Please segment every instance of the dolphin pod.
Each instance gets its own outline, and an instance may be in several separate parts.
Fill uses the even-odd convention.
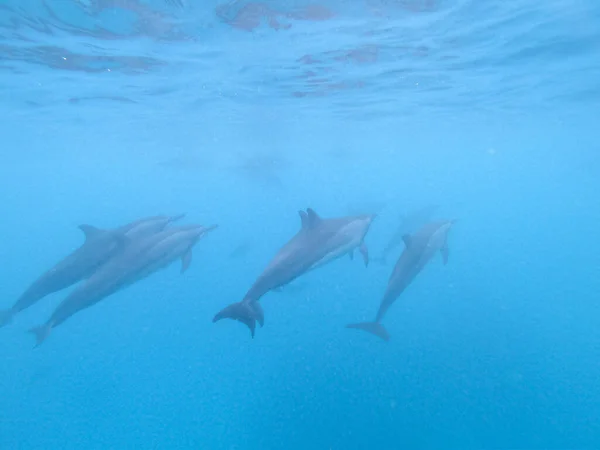
[[[175,216],[156,216],[144,218],[113,229],[100,229],[87,224],[78,226],[86,238],[79,247],[32,283],[8,310],[0,311],[0,327],[9,323],[14,316],[50,294],[79,283],[55,309],[46,322],[29,330],[34,335],[37,347],[58,327],[77,313],[166,267],[180,258],[182,274],[190,267],[193,249],[197,242],[217,226],[186,225],[176,226],[171,225],[182,218],[183,214]],[[264,327],[264,314],[261,304],[262,297],[269,292],[276,292],[303,275],[347,255],[352,260],[356,251],[361,255],[365,267],[369,266],[369,253],[364,241],[377,214],[367,214],[328,218],[321,217],[312,208],[299,211],[300,228],[292,238],[280,248],[240,301],[225,307],[212,318],[213,323],[227,318],[246,324],[253,339],[257,323]],[[412,234],[405,233],[402,237],[405,247],[393,270],[374,321],[346,325],[347,328],[361,329],[388,341],[390,336],[381,323],[387,311],[439,250],[445,265],[448,259],[448,233],[455,220],[428,222]]]
[[[142,238],[153,234],[164,229],[171,222],[181,219],[183,215],[176,216],[155,216],[138,220],[113,230],[102,230],[90,225],[80,225],[79,229],[83,232],[85,239],[82,245],[33,282],[29,287],[19,298],[11,308],[0,312],[0,327],[8,324],[16,314],[30,307],[49,294],[62,290],[88,277],[109,259],[117,253],[126,239]]]
[[[425,225],[412,235],[405,234],[403,239],[405,244],[405,248],[394,268],[388,282],[387,288],[381,301],[379,309],[373,322],[366,322],[347,325],[347,328],[361,329],[388,341],[390,335],[380,322],[393,303],[412,282],[432,258],[436,252],[440,251],[443,263],[447,264],[449,252],[447,242],[448,232],[455,221],[443,221],[430,223]]]
[[[249,327],[252,338],[255,333],[256,321],[262,327],[264,323],[264,314],[259,299],[268,292],[284,286],[309,271],[322,266],[346,254],[352,256],[354,249],[358,248],[363,257],[364,263],[368,266],[368,250],[364,243],[364,239],[375,216],[371,215],[364,215],[340,218],[322,219],[313,209],[309,208],[305,211],[299,211],[301,227],[295,236],[282,247],[248,291],[241,302],[230,304],[214,316],[213,323],[225,318],[237,320]]]
[[[217,226],[208,227],[198,226],[190,226],[166,229],[149,236],[140,237],[126,241],[122,251],[103,265],[82,284],[75,289],[55,310],[46,323],[30,330],[35,335],[37,344],[41,344],[49,334],[51,330],[57,327],[78,312],[95,304],[101,300],[167,266],[178,258],[182,260],[182,274],[191,265],[192,248],[202,236]]]

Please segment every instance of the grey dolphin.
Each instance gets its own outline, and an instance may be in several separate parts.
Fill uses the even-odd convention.
[[[375,260],[384,264],[385,264],[388,256],[395,249],[403,243],[403,237],[407,234],[412,234],[429,221],[434,212],[438,209],[438,205],[431,204],[410,212],[401,216],[401,221],[379,257]]]
[[[175,216],[156,216],[140,219],[112,230],[104,230],[88,225],[80,225],[79,227],[85,236],[85,241],[81,246],[62,260],[36,280],[17,300],[13,306],[7,310],[0,311],[0,327],[9,323],[13,316],[31,306],[44,297],[65,288],[90,276],[99,267],[117,253],[122,246],[124,239],[134,239],[150,235],[162,230],[170,223],[180,219],[183,215]]]
[[[76,313],[97,303],[103,299],[169,265],[180,257],[182,261],[182,273],[190,266],[193,246],[209,231],[217,227],[187,226],[182,227],[166,229],[150,236],[129,240],[121,252],[101,267],[81,285],[76,288],[55,310],[46,323],[28,330],[36,336],[36,348],[44,341],[52,330],[60,325]]]
[[[215,315],[213,319],[213,323],[225,318],[237,320],[249,326],[252,338],[254,336],[256,321],[263,327],[264,321],[264,315],[259,302],[260,298],[268,292],[286,285],[305,273],[319,267],[347,254],[352,255],[354,249],[359,248],[366,265],[368,264],[368,251],[363,241],[375,216],[371,215],[366,215],[338,218],[322,219],[309,207],[306,212],[300,210],[301,228],[295,236],[282,247],[248,291],[241,302],[231,304]]]
[[[367,322],[347,325],[348,328],[355,328],[367,331],[385,340],[389,340],[389,335],[385,329],[380,323],[387,311],[396,300],[432,258],[437,251],[441,252],[443,263],[447,263],[449,253],[447,243],[448,233],[455,220],[434,222],[427,224],[411,236],[407,234],[404,236],[405,248],[396,264],[388,282],[387,288],[382,300],[374,322]]]

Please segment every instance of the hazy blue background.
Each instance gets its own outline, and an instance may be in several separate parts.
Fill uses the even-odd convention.
[[[1,0],[0,5],[0,90],[1,308],[9,307],[31,281],[82,242],[79,223],[111,228],[147,215],[187,213],[186,223],[221,225],[196,245],[191,270],[180,276],[177,263],[65,322],[38,350],[25,330],[45,320],[66,293],[52,295],[17,317],[12,325],[0,330],[0,449],[192,448],[231,449],[600,448],[600,265],[599,220],[600,4],[593,1],[355,0],[228,2],[186,0],[181,7],[164,1],[108,0]],[[385,323],[393,339],[388,344],[344,325],[373,317],[399,249],[385,266],[344,258],[306,276],[281,293],[268,294],[263,300],[267,322],[252,341],[246,327],[232,321],[210,323],[215,312],[241,297],[277,250],[299,227],[298,209],[311,207],[325,217],[377,210],[381,213],[365,240],[374,258],[381,252],[403,213],[431,202],[442,205],[436,217],[459,219],[450,234],[450,261],[445,268],[436,257],[388,313]]]

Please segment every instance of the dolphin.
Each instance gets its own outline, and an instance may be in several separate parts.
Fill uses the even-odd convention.
[[[381,254],[377,261],[385,265],[388,255],[403,242],[403,237],[407,234],[412,234],[429,221],[434,212],[438,209],[438,205],[433,204],[431,205],[427,205],[418,209],[401,216],[401,221]]]
[[[169,216],[161,215],[143,218],[120,227],[116,229],[117,232],[124,234],[127,239],[135,239],[151,235],[165,229],[168,225],[185,217],[185,214],[179,214],[174,216]]]
[[[40,345],[48,336],[52,330],[60,325],[76,313],[97,303],[107,297],[169,265],[180,257],[182,261],[182,273],[188,269],[191,263],[193,246],[208,232],[216,228],[216,225],[205,227],[196,225],[166,229],[150,236],[143,237],[128,241],[122,251],[102,266],[98,270],[61,302],[47,321],[42,325],[28,330],[36,336],[36,347]]]
[[[404,238],[405,248],[395,266],[388,282],[387,288],[382,300],[374,322],[366,322],[347,325],[347,328],[355,328],[367,331],[387,341],[389,340],[389,335],[386,329],[380,323],[387,311],[396,300],[432,258],[436,252],[440,251],[444,265],[447,263],[449,252],[447,242],[448,233],[455,220],[434,222],[425,225],[412,235],[406,234]]]
[[[90,276],[99,267],[117,253],[122,246],[124,239],[134,239],[150,235],[162,230],[170,223],[180,219],[183,215],[175,216],[156,216],[140,219],[115,229],[109,230],[103,230],[87,224],[80,225],[79,229],[84,233],[85,241],[81,246],[37,279],[19,298],[12,307],[5,311],[0,310],[0,328],[12,320],[13,316],[31,306],[46,296],[63,289]]]
[[[264,324],[264,315],[259,302],[260,298],[268,292],[275,290],[289,283],[305,273],[322,266],[344,255],[353,255],[354,249],[358,248],[364,260],[365,265],[368,265],[368,252],[364,239],[376,215],[362,215],[349,217],[322,219],[313,209],[309,208],[305,211],[299,211],[301,222],[301,228],[296,235],[281,248],[248,291],[241,302],[234,303],[226,307],[214,316],[213,323],[225,318],[237,320],[248,326],[253,338],[257,320],[262,328]]]

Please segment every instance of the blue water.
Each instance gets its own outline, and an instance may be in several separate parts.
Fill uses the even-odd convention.
[[[194,247],[192,267],[182,276],[179,261],[72,317],[37,348],[27,330],[45,321],[69,291],[61,291],[40,301],[0,331],[0,449],[435,449],[600,448],[600,272],[599,209],[600,4],[592,1],[316,0],[265,1],[1,0],[0,5],[0,171],[2,284],[0,308],[9,308],[32,281],[82,242],[81,223],[111,228],[148,215],[187,213],[184,223],[220,224]],[[325,218],[372,211],[380,213],[365,240],[374,259],[379,255],[398,225],[400,215],[430,203],[441,205],[435,218],[458,219],[449,236],[450,258],[446,267],[437,256],[392,307],[384,322],[392,338],[388,344],[344,325],[374,317],[400,247],[386,265],[342,258],[263,298],[266,324],[251,340],[247,327],[232,321],[210,322],[217,311],[241,298],[275,253],[300,227],[297,210],[312,207]]]

